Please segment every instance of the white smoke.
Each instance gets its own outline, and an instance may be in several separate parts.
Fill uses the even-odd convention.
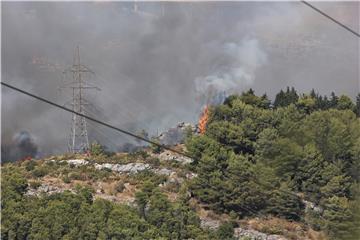
[[[226,43],[222,46],[223,54],[230,59],[230,64],[222,67],[217,71],[207,76],[203,76],[195,78],[195,88],[198,93],[203,104],[216,104],[224,100],[225,97],[230,94],[236,93],[249,87],[254,83],[256,71],[257,69],[267,63],[267,55],[260,47],[257,39],[244,38],[240,43],[229,42],[231,43]]]

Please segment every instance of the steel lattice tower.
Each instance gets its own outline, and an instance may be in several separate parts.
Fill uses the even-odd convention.
[[[91,89],[95,89],[99,90],[99,88],[91,85],[85,81],[84,76],[87,72],[93,74],[93,71],[84,65],[81,64],[80,59],[80,53],[79,46],[77,46],[75,53],[73,66],[64,71],[72,74],[72,81],[67,83],[63,88],[70,88],[72,91],[72,100],[70,104],[73,111],[83,114],[86,114],[85,107],[91,104],[85,99],[86,94],[86,90]],[[71,131],[68,145],[69,147],[69,151],[73,153],[81,153],[86,152],[89,148],[89,141],[88,136],[86,119],[73,113],[72,118]]]

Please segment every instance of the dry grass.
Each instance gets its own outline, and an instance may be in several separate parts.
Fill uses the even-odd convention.
[[[170,202],[176,202],[178,198],[178,194],[173,192],[164,192]]]
[[[307,235],[308,239],[313,240],[328,240],[328,238],[327,238],[325,233],[313,230],[314,229],[309,229],[307,233]]]
[[[250,228],[264,233],[271,234],[275,234],[282,235],[288,239],[295,240],[327,240],[326,235],[322,232],[318,232],[308,228],[304,224],[297,222],[289,221],[284,219],[273,217],[268,217],[270,218],[262,219],[257,218],[255,219],[247,220],[246,223]]]
[[[273,217],[266,219],[250,220],[249,223],[252,228],[256,230],[268,227],[274,227],[281,226],[282,229],[291,232],[298,231],[307,229],[301,224],[296,222],[288,221],[284,219]]]
[[[271,218],[264,219],[260,219],[258,218],[249,220],[248,222],[248,226],[253,229],[264,233],[271,234],[282,235],[288,238],[289,239],[306,239],[305,237],[305,233],[306,229],[302,224],[295,222],[287,221],[287,220],[274,217],[269,217]]]
[[[230,220],[230,217],[226,214],[218,214],[215,212],[211,210],[205,208],[205,205],[199,203],[195,198],[191,198],[189,201],[190,208],[194,210],[201,219],[207,219],[216,220],[222,222],[226,222]]]

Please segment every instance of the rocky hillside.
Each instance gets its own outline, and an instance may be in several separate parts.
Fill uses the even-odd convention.
[[[166,151],[156,154],[149,149],[131,154],[125,153],[119,153],[112,156],[108,156],[101,154],[91,157],[83,155],[73,155],[55,156],[40,160],[30,160],[14,163],[9,163],[1,167],[3,173],[2,180],[3,186],[7,189],[9,184],[13,184],[12,179],[14,173],[22,174],[17,177],[26,179],[22,199],[42,199],[69,193],[75,195],[79,195],[79,189],[85,188],[90,190],[93,202],[102,199],[118,205],[126,205],[134,209],[139,209],[138,193],[143,191],[143,186],[150,182],[165,196],[170,203],[177,204],[185,195],[189,211],[193,212],[198,219],[198,226],[208,238],[220,238],[222,233],[229,237],[226,232],[229,231],[234,239],[320,239],[321,233],[312,230],[301,223],[291,222],[274,217],[237,219],[230,215],[217,213],[213,211],[193,197],[191,192],[188,188],[189,183],[198,175],[191,170],[191,159]],[[16,233],[11,231],[14,218],[10,221],[6,220],[3,222],[7,235],[3,235],[5,239]],[[7,204],[10,199],[5,202],[4,218],[11,209]],[[178,149],[183,149],[184,145],[178,145]],[[226,227],[230,224],[231,228],[228,231]]]
[[[156,147],[142,148],[132,153],[107,153],[99,144],[92,144],[89,156],[80,154],[57,156],[38,160],[32,159],[2,165],[2,239],[210,239],[275,240],[316,239],[357,240],[360,232],[359,220],[360,120],[360,98],[356,106],[347,96],[333,96],[330,100],[314,93],[299,96],[294,89],[285,92],[281,91],[272,105],[265,95],[258,97],[252,91],[228,97],[222,105],[208,106],[205,128],[200,134],[182,124],[178,128],[182,130],[181,138],[186,137],[185,143],[171,146],[178,151],[185,152],[190,158]],[[166,136],[162,135],[160,140],[178,139],[179,131],[171,130]]]

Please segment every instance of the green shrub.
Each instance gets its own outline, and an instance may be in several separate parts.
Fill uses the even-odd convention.
[[[238,240],[252,240],[252,238],[247,236],[243,236],[245,237],[242,237]]]
[[[169,182],[168,184],[167,182],[165,189],[170,192],[179,192],[181,186],[180,183],[176,182]]]
[[[124,191],[125,190],[125,186],[123,182],[118,182],[115,187],[115,191],[120,193]]]
[[[142,158],[144,160],[145,160],[150,156],[146,151],[140,150],[141,151],[137,151],[136,154]]]
[[[98,156],[103,155],[105,151],[104,152],[104,147],[98,143],[96,142],[95,142],[91,144],[90,148],[90,152],[91,156]]]
[[[268,226],[266,225],[262,227],[261,230],[263,232],[269,234],[283,234],[283,231],[281,226]]]
[[[33,176],[38,178],[46,176],[49,172],[49,169],[43,166],[42,166],[35,168],[32,172],[32,174]]]
[[[159,158],[151,158],[147,160],[147,162],[155,167],[156,167],[160,166],[160,162]]]
[[[158,185],[165,182],[167,180],[167,176],[163,175],[158,175],[151,171],[147,170],[140,172],[130,177],[133,178],[136,182],[140,182],[140,183],[148,181],[153,183],[156,185]]]
[[[111,169],[110,171],[106,169],[100,170],[98,170],[94,169],[94,170],[89,172],[88,175],[89,178],[96,181],[97,180],[103,180],[109,178],[112,174]]]
[[[217,231],[218,238],[221,239],[234,239],[233,234],[234,236],[234,229],[232,223],[227,222],[227,223],[222,224]]]
[[[64,183],[68,183],[67,184],[71,182],[71,179],[67,176],[69,175],[65,175],[62,179]]]
[[[156,145],[161,143],[160,142],[158,138],[153,137],[151,140],[155,143],[156,143],[158,144],[151,144],[151,149],[153,153],[158,154],[162,152],[163,151],[162,147],[161,147],[158,145]]]
[[[29,182],[29,185],[32,189],[36,189],[41,186],[41,182],[39,181],[31,181],[33,182]]]
[[[27,160],[29,161],[25,161],[25,168],[27,171],[31,171],[34,170],[37,165],[37,163],[33,160]]]
[[[78,172],[72,172],[69,174],[69,178],[72,180],[84,180],[87,178],[84,176],[85,175]]]

